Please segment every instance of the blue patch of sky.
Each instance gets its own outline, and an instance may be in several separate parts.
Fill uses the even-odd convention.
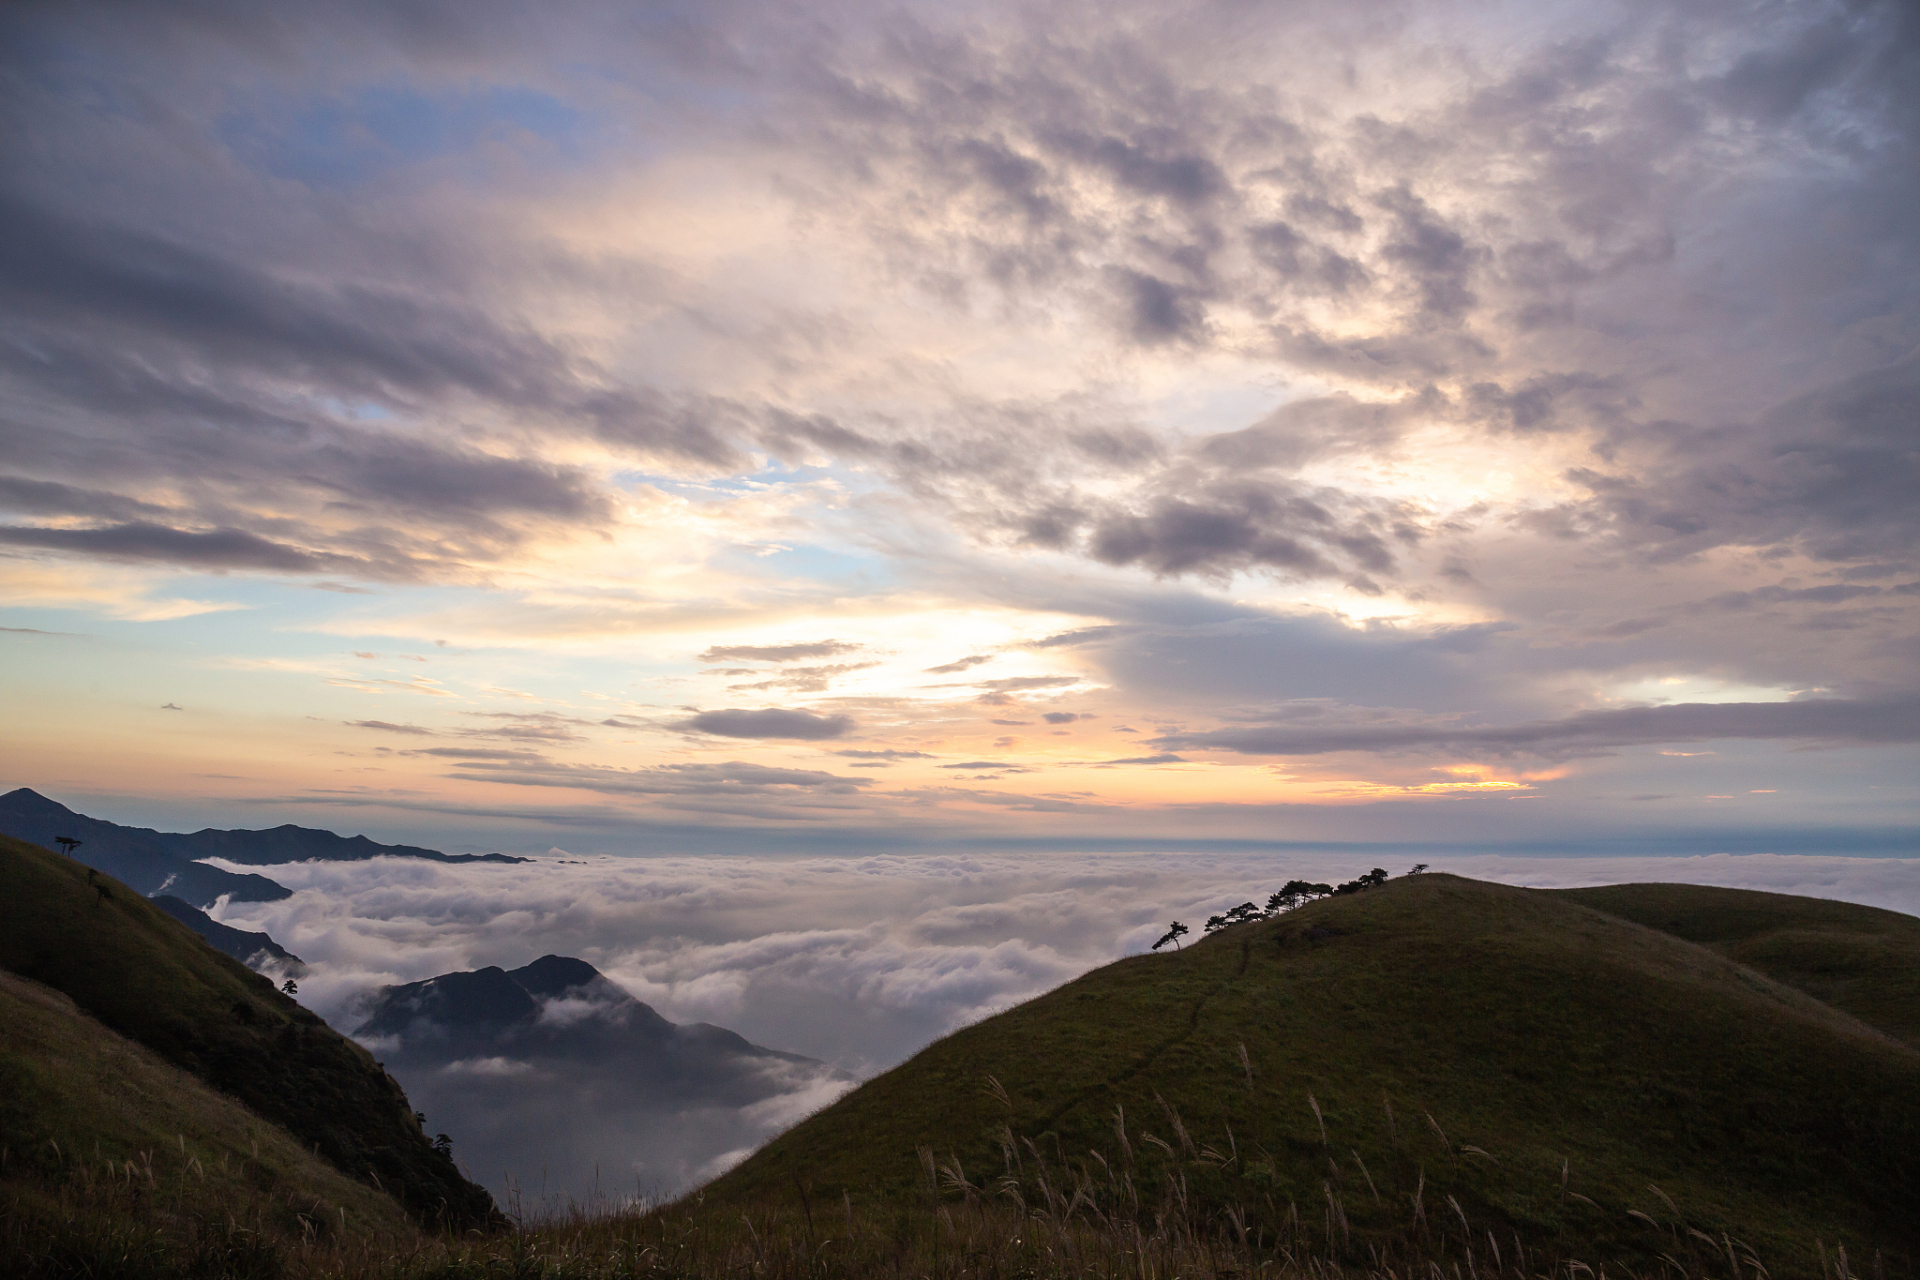
[[[818,466],[785,464],[771,459],[755,471],[742,474],[689,479],[634,469],[614,470],[607,479],[616,486],[629,489],[644,487],[695,502],[742,497],[784,487],[807,487],[830,484],[847,496],[886,491],[885,481],[873,473],[837,465]]]
[[[775,539],[766,544],[738,546],[720,555],[733,570],[746,574],[808,580],[864,590],[889,589],[898,583],[889,561],[869,553],[808,543],[796,544],[787,539]],[[772,461],[750,475],[689,480],[632,470],[617,472],[611,478],[615,484],[627,488],[646,486],[696,503],[753,495],[784,486],[804,487],[831,480],[845,492],[878,486],[874,478],[835,467],[790,466]]]
[[[803,579],[864,591],[887,590],[899,585],[889,562],[875,556],[801,544],[762,554],[745,553],[740,568],[749,572],[757,571],[784,581]]]
[[[216,134],[244,163],[261,172],[318,186],[354,186],[391,170],[465,154],[490,141],[523,134],[538,138],[549,156],[565,164],[587,159],[598,132],[590,114],[548,93],[522,86],[479,86],[431,95],[406,84],[367,87],[344,97],[257,101],[222,115],[216,123]]]
[[[689,479],[631,469],[614,471],[609,478],[616,484],[628,487],[644,486],[697,502],[715,496],[737,497],[787,485],[810,485],[830,481],[849,489],[882,486],[862,473],[835,466],[821,467],[770,462],[755,471],[736,475]]]
[[[325,411],[338,417],[359,421],[386,421],[394,416],[387,407],[372,401],[351,402],[334,397],[321,397],[319,403]]]

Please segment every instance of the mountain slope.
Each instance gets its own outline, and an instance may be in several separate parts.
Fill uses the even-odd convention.
[[[92,1017],[273,1121],[351,1176],[375,1182],[421,1219],[460,1224],[491,1221],[492,1207],[485,1192],[464,1180],[447,1157],[431,1148],[398,1084],[367,1054],[275,988],[271,982],[211,948],[202,939],[118,881],[60,855],[0,836],[0,967],[62,992]]]
[[[275,901],[289,896],[291,891],[267,877],[208,866],[199,860],[213,857],[240,864],[263,865],[308,860],[357,861],[386,855],[451,863],[472,862],[519,863],[527,860],[502,854],[455,855],[412,846],[379,844],[363,836],[343,837],[332,832],[287,825],[263,831],[205,829],[194,833],[170,833],[126,826],[82,815],[25,787],[0,796],[0,832],[51,849],[65,836],[80,841],[72,856],[152,896],[166,892],[202,908],[226,894],[236,901]]]
[[[1920,919],[1891,911],[1849,903],[1737,889],[1671,884],[1631,884],[1554,892],[1573,901],[1700,944],[1853,1015],[1920,1049]]]
[[[707,1203],[848,1193],[907,1203],[926,1195],[922,1146],[978,1187],[1007,1171],[1030,1178],[1043,1160],[1062,1196],[1077,1161],[1092,1187],[1124,1170],[1145,1211],[1176,1193],[1272,1232],[1290,1214],[1345,1223],[1358,1235],[1404,1225],[1418,1196],[1428,1223],[1458,1220],[1584,1259],[1652,1258],[1688,1227],[1752,1242],[1775,1275],[1820,1275],[1815,1238],[1910,1257],[1920,1232],[1920,1053],[1859,1020],[1699,946],[1549,894],[1426,874],[1224,931],[1179,953],[1131,957],[944,1039],[780,1137],[705,1190]]]
[[[188,1274],[213,1273],[216,1263],[265,1263],[316,1234],[415,1242],[419,1238],[394,1199],[347,1177],[275,1125],[81,1012],[71,999],[42,985],[0,970],[0,1146],[12,1153],[0,1170],[0,1274],[140,1274]]]
[[[296,975],[305,967],[299,958],[281,946],[265,932],[243,931],[215,921],[205,912],[174,896],[163,894],[149,898],[155,906],[199,935],[217,950],[245,964],[262,955],[281,964]]]

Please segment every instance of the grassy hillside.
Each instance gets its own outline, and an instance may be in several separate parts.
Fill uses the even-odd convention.
[[[201,938],[119,882],[68,858],[8,837],[0,837],[0,967],[62,992],[99,1022],[252,1109],[347,1174],[384,1189],[420,1220],[458,1226],[490,1221],[493,1206],[486,1192],[463,1179],[449,1158],[433,1149],[398,1085],[367,1053],[276,989],[271,982],[211,948]]]
[[[1795,987],[1920,1049],[1920,918],[1849,903],[1745,890],[1673,884],[1631,884],[1555,892],[1573,901],[1706,946],[1777,981]]]
[[[1568,1258],[1648,1261],[1726,1236],[1752,1245],[1775,1276],[1823,1274],[1816,1240],[1861,1260],[1882,1249],[1893,1274],[1910,1275],[1920,1216],[1920,1052],[1854,1017],[1701,946],[1555,895],[1429,874],[1224,931],[1181,952],[1128,958],[941,1041],[782,1136],[704,1191],[707,1206],[777,1201],[928,1204],[936,1181],[946,1197],[1007,1194],[1053,1209],[1075,1195],[1108,1212],[1135,1204],[1144,1218],[1195,1207],[1255,1234],[1317,1233],[1352,1244],[1409,1232],[1524,1241]]]
[[[288,1256],[341,1236],[413,1247],[419,1237],[394,1200],[345,1176],[280,1129],[81,1012],[67,996],[15,975],[0,973],[0,1151],[0,1274],[20,1278],[109,1272],[116,1275],[273,1274]]]

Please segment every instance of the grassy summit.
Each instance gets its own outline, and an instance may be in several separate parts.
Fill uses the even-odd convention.
[[[1323,1231],[1354,1242],[1416,1228],[1511,1240],[1590,1260],[1647,1258],[1696,1246],[1688,1230],[1749,1242],[1776,1275],[1822,1273],[1816,1239],[1861,1257],[1912,1258],[1920,1221],[1920,1052],[1897,1037],[1899,993],[1874,987],[1879,1027],[1697,943],[1622,918],[1649,898],[1625,890],[1602,912],[1570,895],[1515,889],[1430,873],[1221,932],[1178,953],[1131,957],[942,1040],[771,1143],[705,1191],[708,1206],[787,1200],[928,1203],[932,1184],[991,1193],[996,1179],[1030,1202],[1081,1195],[1104,1207],[1133,1200],[1147,1217],[1183,1203],[1256,1232]],[[1843,936],[1851,908],[1807,903],[1809,914]]]

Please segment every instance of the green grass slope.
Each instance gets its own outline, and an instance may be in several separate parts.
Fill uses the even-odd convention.
[[[1554,892],[1568,899],[1702,945],[1825,1002],[1920,1049],[1920,919],[1891,911],[1843,902],[1745,890],[1677,884],[1630,884]]]
[[[1131,957],[942,1040],[778,1138],[704,1191],[706,1205],[793,1200],[912,1204],[1012,1175],[1029,1203],[1075,1193],[1151,1217],[1182,1201],[1258,1233],[1304,1222],[1345,1240],[1418,1230],[1525,1239],[1529,1247],[1599,1262],[1685,1254],[1701,1234],[1749,1242],[1776,1276],[1822,1274],[1817,1239],[1861,1259],[1883,1250],[1893,1274],[1910,1274],[1920,1214],[1920,1052],[1853,1017],[1706,948],[1551,894],[1428,874],[1224,931],[1179,953]]]
[[[447,1156],[435,1151],[415,1120],[401,1087],[364,1051],[276,989],[270,981],[210,947],[200,937],[119,882],[80,863],[10,837],[0,837],[0,967],[62,992],[97,1021],[250,1108],[346,1173],[385,1190],[421,1221],[460,1226],[489,1222],[494,1212],[488,1193],[464,1179]]]
[[[12,1277],[79,1275],[273,1274],[292,1252],[343,1236],[417,1247],[418,1235],[393,1199],[346,1177],[282,1130],[81,1012],[70,998],[37,983],[0,971],[0,1187],[0,1273]]]

